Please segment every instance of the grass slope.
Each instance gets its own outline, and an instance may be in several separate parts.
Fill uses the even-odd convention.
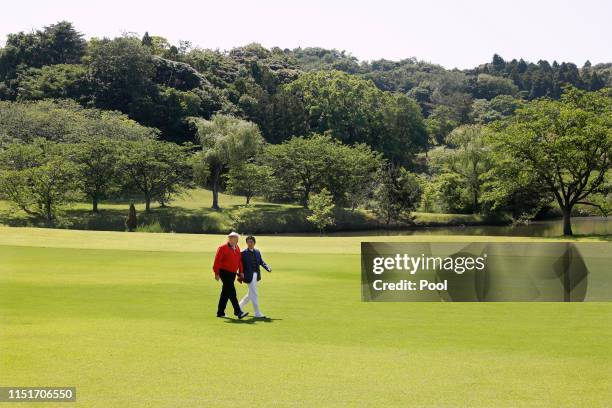
[[[257,407],[283,406],[514,407],[605,407],[612,398],[609,385],[612,378],[612,304],[507,303],[501,304],[360,303],[359,241],[375,237],[260,237],[261,249],[275,272],[265,275],[260,288],[262,308],[274,321],[224,320],[213,317],[219,289],[210,272],[213,247],[224,239],[220,236],[70,231],[0,228],[0,369],[3,385],[73,385],[78,387],[78,407],[176,407],[199,406],[227,407],[247,404]],[[475,237],[376,237],[382,240],[471,240]],[[484,240],[514,240],[518,238],[478,237]],[[247,289],[239,285],[240,296]]]
[[[154,225],[157,232],[214,233],[225,232],[233,228],[256,233],[266,232],[270,233],[305,232],[317,231],[314,226],[305,219],[310,212],[298,205],[270,203],[257,199],[252,200],[251,206],[245,209],[245,198],[221,193],[219,199],[221,211],[211,209],[212,197],[211,191],[204,189],[193,189],[184,192],[164,208],[153,206],[152,212],[146,215],[143,203],[136,199],[136,208],[139,215],[139,224],[146,226]],[[91,204],[86,202],[76,203],[64,211],[56,227],[73,229],[123,231],[129,204],[128,200],[121,202],[102,202],[99,207],[99,214],[91,214]],[[432,226],[476,224],[501,221],[487,218],[479,215],[455,214],[414,213],[416,225]],[[341,230],[359,230],[379,228],[382,226],[370,212],[359,210],[352,212],[342,208],[336,215],[336,229]],[[0,225],[21,226],[44,226],[43,220],[32,218],[22,211],[14,209],[7,201],[0,201]]]

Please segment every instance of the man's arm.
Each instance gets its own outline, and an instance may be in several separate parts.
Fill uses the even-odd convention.
[[[269,272],[273,271],[272,270],[272,269],[263,259],[263,258],[260,251],[259,253],[260,263],[260,265]]]
[[[215,275],[215,279],[219,278],[220,267],[222,258],[222,247],[219,247],[216,252],[213,265],[213,272]]]

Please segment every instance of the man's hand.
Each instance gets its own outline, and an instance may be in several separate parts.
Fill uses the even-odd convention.
[[[219,281],[220,277],[218,274],[215,274],[215,280],[218,281]]]

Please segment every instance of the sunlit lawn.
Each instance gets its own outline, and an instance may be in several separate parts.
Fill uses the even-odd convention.
[[[258,232],[286,233],[291,232],[314,232],[317,228],[306,220],[309,211],[296,204],[276,203],[267,202],[260,198],[252,199],[249,208],[245,209],[245,198],[227,194],[219,194],[220,211],[211,209],[212,191],[204,189],[191,189],[179,195],[163,209],[156,203],[152,203],[152,211],[148,214],[144,212],[145,206],[138,196],[133,198],[139,218],[139,225],[146,227],[156,223],[160,224],[160,232],[218,233],[228,231],[234,227],[236,218],[242,210],[247,210],[256,215],[243,215],[243,229]],[[53,226],[57,228],[122,231],[126,228],[124,224],[128,211],[130,200],[126,199],[119,201],[102,201],[99,205],[99,214],[91,213],[91,203],[85,202],[75,203],[64,210]],[[416,225],[436,226],[476,224],[499,221],[494,219],[488,221],[484,216],[468,214],[446,214],[414,212],[414,221]],[[336,215],[336,228],[340,230],[366,230],[376,228],[388,227],[377,220],[372,212],[360,209],[353,212],[346,209]],[[44,220],[29,216],[8,203],[0,200],[0,225],[46,227]]]
[[[78,407],[192,407],[279,406],[568,407],[606,407],[612,399],[612,304],[508,303],[497,304],[367,303],[360,302],[359,245],[360,240],[472,240],[476,237],[259,237],[260,248],[275,271],[264,276],[260,287],[262,308],[273,320],[225,320],[214,317],[219,286],[210,273],[213,249],[224,237],[211,235],[124,233],[0,227],[0,369],[2,385],[37,386],[77,386]],[[483,240],[518,240],[505,237],[477,237]]]

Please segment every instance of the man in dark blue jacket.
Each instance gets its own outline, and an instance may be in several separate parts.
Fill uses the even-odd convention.
[[[261,278],[260,266],[270,272],[273,270],[271,268],[262,258],[261,252],[255,248],[256,241],[254,236],[249,236],[246,238],[247,248],[241,252],[243,267],[243,281],[248,284],[248,292],[240,301],[241,311],[251,300],[255,313],[255,317],[266,318],[259,309],[257,285],[258,282]]]

